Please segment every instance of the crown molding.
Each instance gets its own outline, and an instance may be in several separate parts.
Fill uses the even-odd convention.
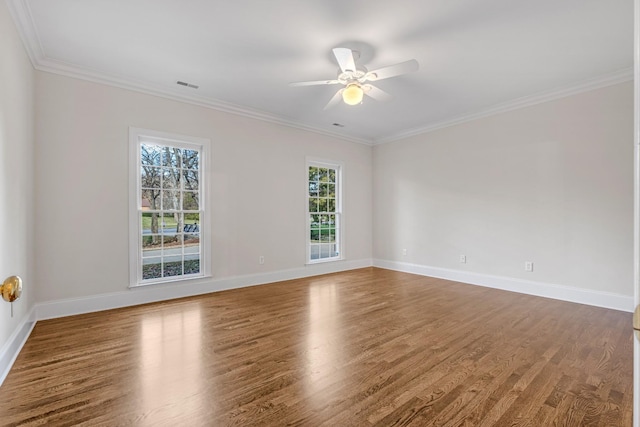
[[[393,142],[471,121],[539,104],[609,86],[633,80],[633,66],[619,71],[564,87],[538,94],[524,97],[496,105],[480,111],[462,115],[452,119],[396,133],[383,138],[375,139],[359,138],[308,125],[286,118],[230,103],[182,93],[159,86],[150,85],[144,82],[107,75],[101,72],[85,69],[59,61],[48,59],[36,52],[37,62],[33,63],[37,70],[121,88],[220,111],[327,136],[350,142],[371,146]]]
[[[110,75],[94,70],[78,67],[74,65],[43,57],[34,66],[37,70],[120,88],[190,104],[254,119],[288,127],[316,133],[350,142],[368,145],[373,145],[373,140],[355,137],[308,125],[284,117],[278,116],[261,111],[222,101],[191,95],[187,95],[178,91],[168,89],[159,85],[153,85],[140,81]]]
[[[519,98],[505,103],[498,104],[483,110],[462,115],[452,119],[404,131],[382,138],[374,140],[373,145],[376,145],[393,142],[421,134],[432,132],[440,129],[491,116],[539,104],[577,94],[633,80],[633,67],[629,67],[615,72],[567,86],[538,94]]]
[[[31,10],[28,4],[25,0],[5,0],[11,16],[17,29],[24,46],[27,54],[30,59],[34,68],[44,56],[42,47],[33,20]]]

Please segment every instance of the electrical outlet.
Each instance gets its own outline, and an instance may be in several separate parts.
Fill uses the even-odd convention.
[[[466,263],[466,255],[460,255],[459,262],[462,263]]]
[[[402,249],[402,254],[403,256],[407,256],[408,252],[409,251],[405,248]]]
[[[525,271],[530,272],[534,271],[533,270],[533,262],[529,261],[525,262]]]
[[[264,256],[259,256],[259,264],[262,265],[265,263],[265,259]]]

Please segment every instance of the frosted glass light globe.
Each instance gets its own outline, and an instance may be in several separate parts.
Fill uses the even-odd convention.
[[[349,105],[356,105],[362,102],[363,96],[363,90],[358,84],[352,83],[345,88],[342,93],[342,97],[344,102]]]

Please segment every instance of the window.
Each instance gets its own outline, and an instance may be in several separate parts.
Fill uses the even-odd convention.
[[[206,256],[209,252],[209,233],[205,207],[205,170],[209,140],[172,135],[154,131],[131,128],[130,133],[131,157],[131,174],[130,253],[130,276],[131,286],[142,285],[208,276],[208,265]]]
[[[341,236],[341,165],[320,161],[307,161],[308,181],[308,201],[307,205],[308,213],[308,231],[307,258],[309,263],[315,263],[342,259]]]

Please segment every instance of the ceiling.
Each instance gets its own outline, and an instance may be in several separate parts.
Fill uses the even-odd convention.
[[[6,0],[36,69],[128,88],[370,144],[389,141],[477,117],[589,89],[632,79],[633,55],[633,2],[629,0],[380,0],[234,0]],[[371,70],[415,58],[421,66],[417,72],[374,83],[394,98],[381,103],[366,97],[361,105],[349,106],[342,103],[328,110],[322,110],[340,86],[288,87],[288,82],[335,79],[339,68],[330,50],[338,46],[360,51],[359,63]],[[176,85],[177,80],[197,85],[198,89]]]

